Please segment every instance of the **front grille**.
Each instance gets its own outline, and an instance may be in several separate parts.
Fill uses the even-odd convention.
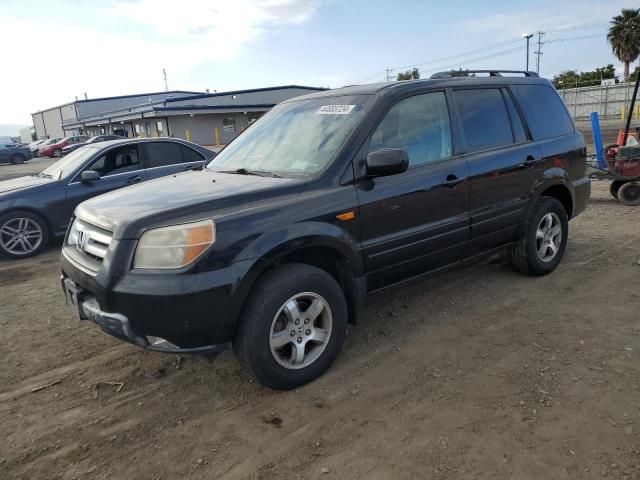
[[[73,250],[74,256],[79,255],[88,258],[94,262],[101,263],[105,257],[112,239],[112,232],[94,225],[78,218],[76,218],[71,228],[66,242],[68,247]]]

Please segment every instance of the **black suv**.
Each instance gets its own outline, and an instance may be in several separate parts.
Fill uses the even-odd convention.
[[[551,83],[525,71],[519,78],[489,71],[489,76],[457,77],[446,73],[426,80],[347,87],[283,101],[233,141],[201,171],[186,172],[99,196],[78,205],[62,250],[62,286],[79,319],[91,319],[110,334],[151,351],[214,353],[232,344],[240,363],[260,382],[275,389],[295,388],[321,375],[335,359],[343,343],[348,323],[356,323],[367,293],[507,247],[515,270],[531,275],[546,275],[558,266],[567,244],[568,220],[584,210],[590,193],[584,141]]]

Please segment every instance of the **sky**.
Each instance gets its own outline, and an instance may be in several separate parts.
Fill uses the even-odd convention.
[[[169,90],[222,91],[293,84],[336,88],[348,84],[384,81],[389,68],[392,76],[416,65],[425,77],[436,71],[457,68],[486,68],[525,69],[526,43],[521,34],[544,31],[540,73],[548,78],[564,70],[590,70],[612,62],[620,72],[622,68],[605,40],[609,20],[623,8],[638,7],[636,0],[541,0],[533,1],[475,0],[441,1],[415,0],[0,0],[0,37],[4,59],[0,75],[0,134],[17,134],[18,125],[30,125],[33,112],[82,98],[85,92],[91,98],[164,90],[163,67],[166,71]],[[535,37],[531,39],[530,70],[535,68]]]

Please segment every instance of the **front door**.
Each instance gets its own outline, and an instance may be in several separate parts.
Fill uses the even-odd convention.
[[[535,181],[540,178],[542,166],[542,153],[538,144],[532,142],[508,90],[498,88],[454,89],[453,94],[463,132],[463,150],[468,161],[470,172],[469,181],[470,195],[471,237],[466,256],[471,256],[500,246],[513,240],[520,224],[525,220],[530,195],[533,190]]]
[[[110,149],[82,170],[92,170],[100,173],[100,179],[89,182],[81,182],[81,171],[73,178],[67,186],[67,213],[66,218],[71,218],[76,206],[80,203],[92,197],[114,190],[141,182],[146,179],[146,172],[140,165],[137,145],[126,145]]]
[[[366,153],[382,148],[402,148],[408,152],[410,166],[406,172],[392,176],[364,179],[358,182],[357,191],[360,204],[361,237],[369,286],[371,290],[460,261],[469,237],[468,194],[468,167],[465,159],[454,156],[450,118],[445,92],[439,91],[414,96],[400,100],[387,113],[370,138]],[[355,172],[361,176],[365,172]]]

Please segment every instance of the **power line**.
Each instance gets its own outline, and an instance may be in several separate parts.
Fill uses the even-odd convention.
[[[438,62],[455,59],[461,59],[460,62],[455,63],[448,66],[438,67],[426,70],[425,72],[442,70],[460,65],[465,63],[492,58],[512,52],[522,47],[517,47],[492,53],[481,57],[466,59],[464,58],[478,53],[520,43],[520,39],[499,42],[465,52],[421,62],[392,67],[372,75],[355,83],[363,83],[369,79],[378,78],[383,74],[386,81],[390,81],[394,71],[426,65],[431,65]],[[593,29],[606,27],[609,24],[594,24],[590,25],[584,25],[551,29],[535,32],[538,36],[537,43],[537,49],[534,53],[536,56],[536,70],[539,74],[541,57],[543,55],[542,46],[548,43],[553,43],[582,40],[597,38],[604,36],[605,34],[597,34],[572,37],[567,37],[542,41],[544,35],[558,32]]]
[[[447,65],[435,67],[430,69],[424,70],[425,73],[432,72],[441,71],[460,66],[464,63],[469,63],[481,60],[484,60],[504,55],[512,52],[521,50],[520,46],[508,49],[492,53],[492,54],[482,56],[464,60],[463,61]]]
[[[578,30],[583,30],[600,28],[604,28],[610,26],[607,24],[591,24],[593,25],[588,25],[569,27],[550,29],[545,30],[545,33],[551,33],[567,31]]]
[[[448,56],[434,59],[427,61],[421,62],[400,66],[392,67],[391,70],[399,70],[407,68],[412,68],[414,67],[452,59],[459,58],[490,50],[504,46],[512,44],[519,43],[521,40],[509,40],[493,44],[469,51]]]
[[[556,39],[547,40],[547,41],[543,43],[549,43],[564,42],[569,41],[584,40],[589,39],[600,38],[605,36],[605,34],[594,34],[596,35],[591,35],[572,37],[568,37]]]

